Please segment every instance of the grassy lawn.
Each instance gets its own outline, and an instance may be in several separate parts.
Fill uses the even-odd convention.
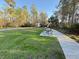
[[[12,30],[0,32],[0,59],[65,59],[63,52],[59,44],[58,40],[54,37],[40,37],[39,35],[43,30],[39,28],[27,28],[25,29],[21,30],[23,29],[13,30]]]

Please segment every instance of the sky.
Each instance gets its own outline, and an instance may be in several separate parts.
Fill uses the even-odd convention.
[[[34,4],[35,4],[36,7],[39,12],[44,11],[47,13],[48,17],[50,17],[55,11],[56,10],[58,9],[56,7],[58,6],[59,0],[14,0],[16,3],[16,7],[24,7],[22,6],[26,5],[28,9],[29,12],[31,7],[33,3]],[[7,5],[7,4],[4,0],[0,0],[0,9],[2,9],[6,7]]]

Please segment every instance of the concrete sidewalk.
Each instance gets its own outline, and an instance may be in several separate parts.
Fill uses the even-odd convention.
[[[58,39],[61,46],[65,55],[66,59],[79,59],[79,43],[78,43],[72,39],[65,35],[60,32],[59,32],[55,30],[53,30],[53,35],[55,35]]]
[[[46,31],[43,32],[39,35],[42,36],[48,36],[52,37],[53,36],[57,37],[59,42],[61,46],[63,51],[66,58],[67,59],[79,59],[79,43],[78,43],[72,39],[62,33],[52,29],[53,33],[52,31],[53,34],[51,35],[50,33],[50,35],[46,33]]]

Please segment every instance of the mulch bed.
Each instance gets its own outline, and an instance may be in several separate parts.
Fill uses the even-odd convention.
[[[75,40],[79,43],[79,30],[75,30],[71,29],[73,30],[63,29],[55,29],[65,34],[71,38]]]

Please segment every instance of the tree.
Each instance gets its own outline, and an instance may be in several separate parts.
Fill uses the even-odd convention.
[[[53,14],[48,20],[49,24],[50,22],[50,27],[53,27],[51,28],[55,27],[55,28],[59,27],[58,23],[59,25],[58,19],[56,15],[54,16]]]
[[[27,7],[25,6],[22,8],[17,8],[16,11],[16,16],[17,14],[15,22],[16,26],[16,27],[21,26],[25,26],[25,25],[27,22],[29,18],[29,14],[27,10]]]
[[[14,0],[5,0],[5,1],[10,7],[14,8],[15,4]]]
[[[32,23],[34,27],[38,21],[38,12],[34,4],[33,4],[31,8],[32,19]]]
[[[13,26],[13,23],[16,18],[16,14],[14,13],[16,13],[16,9],[14,8],[16,3],[15,2],[14,0],[5,0],[5,2],[10,6],[8,7],[7,7],[5,11],[5,15],[7,15],[8,25],[9,26]]]
[[[73,24],[74,23],[75,19],[74,19],[74,15],[77,8],[76,7],[77,4],[79,3],[79,0],[60,0],[60,5],[61,7],[60,8],[62,10],[62,15],[63,17],[62,18],[65,18],[65,16],[68,16],[69,15],[69,20],[68,21],[69,21],[69,23]],[[72,20],[70,20],[70,18],[72,18]],[[67,18],[67,17],[66,18]],[[63,20],[62,21],[63,21]]]
[[[78,22],[76,21],[75,16],[76,18],[75,14],[76,16],[76,11],[78,7],[77,6],[78,2],[79,4],[79,0],[60,0],[59,6],[60,4],[60,10],[62,11],[61,15],[62,13],[62,22],[61,23],[67,27],[70,28],[73,27],[71,26]]]
[[[39,21],[42,26],[48,25],[47,24],[47,17],[48,19],[46,12],[41,12],[40,15],[40,20]]]
[[[73,0],[71,1],[72,9],[72,22],[74,25],[75,21],[75,12],[77,8],[76,7],[76,6],[79,2],[79,0]]]
[[[27,9],[27,6],[24,6],[23,9],[23,18],[25,19],[23,19],[26,24],[29,19],[29,13]]]

